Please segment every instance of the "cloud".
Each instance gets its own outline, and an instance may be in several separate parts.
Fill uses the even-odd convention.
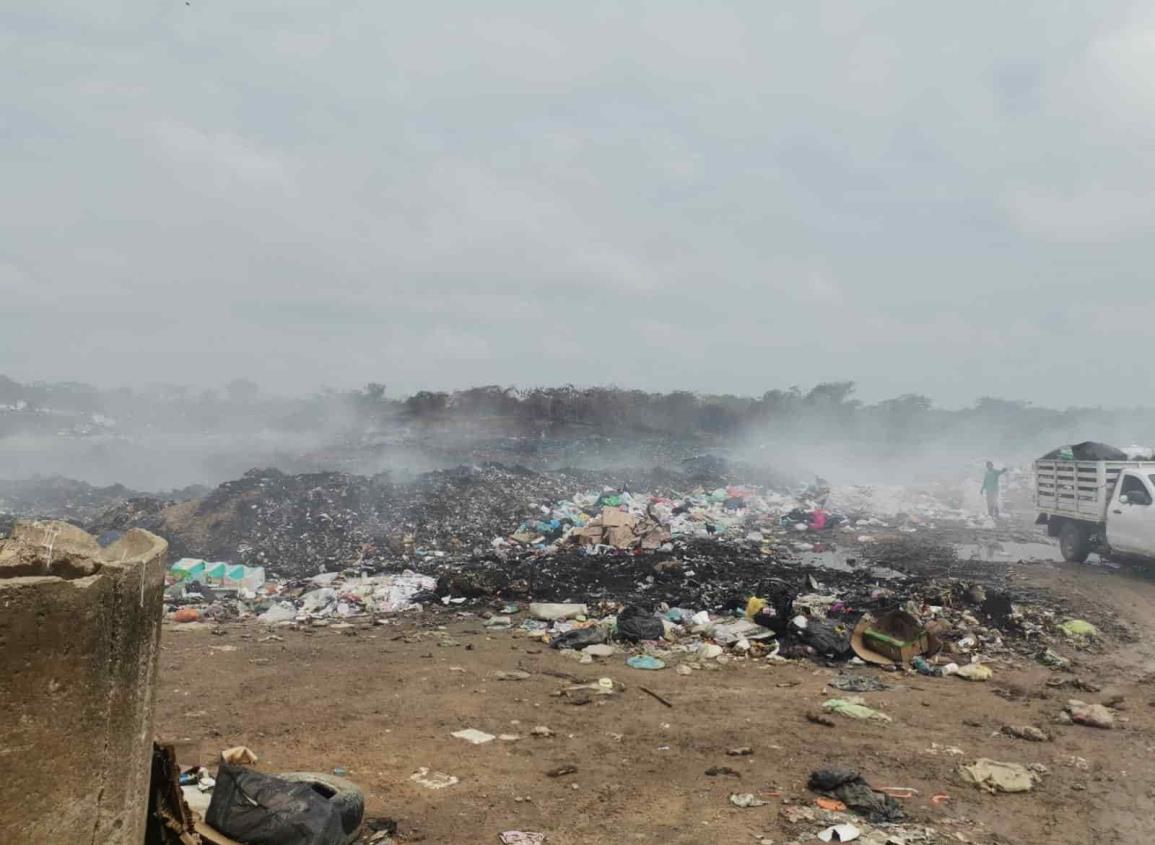
[[[154,127],[156,138],[166,154],[172,157],[174,169],[193,167],[197,170],[190,175],[190,181],[211,180],[215,188],[227,190],[233,180],[252,185],[288,188],[291,184],[290,169],[283,155],[260,149],[251,142],[226,132],[208,133],[195,127],[176,123],[162,122]]]
[[[19,319],[5,315],[0,371],[22,378],[80,378],[110,385],[160,380],[219,386],[242,370],[274,391],[386,381],[393,388],[612,381],[628,386],[750,392],[822,380],[856,379],[867,398],[919,391],[951,404],[998,390],[1036,402],[1065,401],[1078,356],[1069,342],[1070,325],[1086,326],[1082,350],[1108,348],[1110,319],[1080,322],[1089,301],[1148,305],[1155,239],[1147,237],[1155,184],[1145,153],[1155,133],[1150,117],[1153,18],[1141,3],[1086,7],[1041,2],[970,6],[640,2],[633,4],[542,4],[519,0],[475,7],[353,5],[338,15],[313,4],[234,3],[92,9],[68,1],[0,12],[9,43],[0,223],[5,233],[0,293],[17,296]],[[1155,371],[1082,383],[1088,403],[1155,387]],[[141,354],[141,336],[124,330],[118,316],[128,315],[164,354]],[[63,331],[73,344],[34,344],[34,338]]]
[[[1007,210],[1015,224],[1026,233],[1057,240],[1077,240],[1095,243],[1108,243],[1136,235],[1151,236],[1155,218],[1155,199],[1150,194],[1136,195],[1131,189],[1112,189],[1102,186],[1089,186],[1073,192],[1063,193],[1033,188],[1016,190],[1007,197]]]

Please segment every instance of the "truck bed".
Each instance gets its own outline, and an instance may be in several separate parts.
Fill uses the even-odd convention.
[[[1086,521],[1101,522],[1105,519],[1107,506],[1120,471],[1125,468],[1139,468],[1146,472],[1155,472],[1155,462],[1139,461],[1093,461],[1037,460],[1035,464],[1035,499],[1037,508],[1045,514],[1065,516]]]

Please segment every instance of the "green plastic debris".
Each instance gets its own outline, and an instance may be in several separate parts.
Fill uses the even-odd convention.
[[[1071,619],[1059,624],[1059,628],[1068,639],[1079,641],[1087,641],[1096,638],[1100,632],[1095,626],[1085,620],[1075,619]]]
[[[837,698],[826,701],[823,705],[824,711],[860,720],[869,720],[889,723],[893,721],[891,717],[864,704],[860,699],[853,698],[845,699]]]

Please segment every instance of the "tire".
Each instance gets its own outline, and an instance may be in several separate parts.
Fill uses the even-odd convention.
[[[1066,562],[1081,563],[1085,562],[1091,550],[1090,535],[1086,528],[1073,521],[1066,521],[1059,532],[1060,548],[1063,558]]]
[[[352,842],[361,826],[364,813],[364,797],[360,788],[347,779],[330,774],[313,772],[290,772],[277,775],[286,780],[311,784],[315,791],[336,806],[348,842]]]

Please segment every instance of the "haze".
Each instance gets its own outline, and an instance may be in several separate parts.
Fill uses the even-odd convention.
[[[950,406],[991,394],[1053,405],[1142,405],[1155,384],[1148,361],[1155,184],[1145,154],[1155,137],[1155,19],[1148,4],[682,3],[269,3],[172,0],[160,3],[7,4],[0,16],[5,67],[0,207],[0,372],[22,380],[82,380],[105,387],[161,381],[216,386],[241,375],[283,394],[385,381],[394,393],[482,384],[592,384],[758,394],[770,387],[853,379],[866,400],[918,392]]]

